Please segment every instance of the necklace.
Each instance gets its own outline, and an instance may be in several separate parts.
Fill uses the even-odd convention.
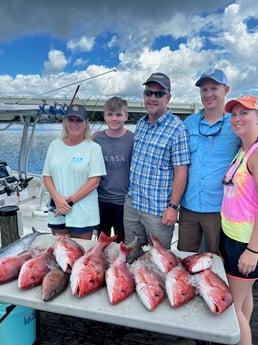
[[[234,185],[233,179],[236,173],[242,164],[243,161],[247,154],[250,150],[254,144],[258,142],[258,137],[249,147],[244,153],[241,158],[239,162],[233,172],[229,180],[226,180],[226,176],[231,167],[235,164],[242,151],[241,148],[239,150],[236,156],[230,165],[225,174],[223,178],[222,183],[224,185]]]

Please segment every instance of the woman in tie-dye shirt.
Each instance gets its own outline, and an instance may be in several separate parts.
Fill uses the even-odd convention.
[[[221,236],[220,251],[223,258],[228,279],[240,327],[241,336],[238,345],[252,345],[252,339],[250,325],[249,323],[253,309],[253,302],[252,289],[253,285],[258,278],[258,171],[258,98],[254,96],[243,96],[238,99],[229,101],[225,106],[226,111],[231,113],[231,125],[234,131],[241,139],[242,145],[239,151],[227,171],[222,182],[224,185],[224,193],[221,212],[222,220],[222,231]]]

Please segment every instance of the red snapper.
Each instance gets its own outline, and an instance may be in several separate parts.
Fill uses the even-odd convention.
[[[71,273],[72,268],[76,260],[84,254],[84,250],[77,242],[72,239],[71,239],[69,235],[62,235],[57,238],[57,239],[54,245],[54,253],[57,262],[64,272],[69,273]]]
[[[105,284],[105,271],[108,266],[108,261],[104,254],[104,250],[111,242],[115,240],[116,236],[110,237],[101,232],[99,236],[97,244],[93,247],[86,251],[84,255],[79,258],[75,263],[72,269],[70,280],[72,293],[74,296],[81,297],[96,290]]]
[[[31,259],[32,256],[30,251],[29,251],[22,254],[14,256],[4,258],[0,259],[0,284],[6,283],[15,279],[18,277],[21,267],[27,260]]]
[[[217,314],[221,314],[233,303],[233,299],[230,291],[228,286],[222,278],[212,270],[208,269],[194,275],[193,275],[198,293],[204,300],[207,304],[212,313]]]
[[[115,256],[110,266],[106,271],[105,277],[108,294],[109,299],[112,304],[116,304],[120,302],[130,296],[134,291],[134,281],[132,276],[129,270],[128,265],[126,262],[128,256],[131,252],[133,248],[127,246],[121,242],[119,248],[119,255]]]
[[[49,271],[51,266],[55,261],[53,254],[53,248],[51,247],[46,250],[35,257],[30,259],[23,264],[19,273],[18,280],[18,287],[22,289],[29,288],[41,284],[44,277]]]
[[[151,239],[153,244],[150,249],[149,248],[148,254],[150,257],[151,262],[152,262],[158,267],[161,272],[165,273],[169,272],[172,268],[178,264],[178,260],[176,256],[171,252],[163,247],[160,243],[158,239],[152,234],[150,234]]]
[[[186,270],[190,272],[191,273],[197,273],[203,271],[203,270],[211,268],[212,264],[213,256],[213,254],[209,252],[205,252],[203,253],[198,253],[191,255],[188,256],[182,260],[182,263]]]
[[[170,303],[172,307],[178,307],[190,301],[196,296],[196,292],[195,287],[191,284],[192,275],[188,272],[180,265],[174,267],[167,273],[165,282],[166,292]]]
[[[154,310],[165,298],[165,289],[164,282],[159,273],[152,267],[148,265],[142,260],[138,259],[131,266],[135,282],[137,294],[144,306],[150,311]]]

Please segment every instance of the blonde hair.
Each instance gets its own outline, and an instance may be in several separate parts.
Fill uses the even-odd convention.
[[[86,125],[84,133],[84,139],[90,141],[92,141],[91,131],[90,130],[90,126],[88,120],[85,120]],[[67,137],[68,137],[69,134],[66,127],[65,123],[66,119],[63,119],[62,126],[63,127],[61,137],[63,139]]]

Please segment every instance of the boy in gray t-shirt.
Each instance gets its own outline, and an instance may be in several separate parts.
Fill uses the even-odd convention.
[[[99,234],[102,230],[106,234],[110,236],[112,227],[117,237],[116,242],[124,241],[123,211],[125,196],[128,191],[131,156],[133,147],[134,133],[126,129],[124,125],[128,118],[127,105],[127,101],[119,97],[112,97],[105,102],[104,109],[104,119],[108,127],[106,130],[95,132],[92,139],[101,146],[106,167],[107,175],[101,177],[101,181],[98,190],[100,217],[100,223],[98,229]]]

